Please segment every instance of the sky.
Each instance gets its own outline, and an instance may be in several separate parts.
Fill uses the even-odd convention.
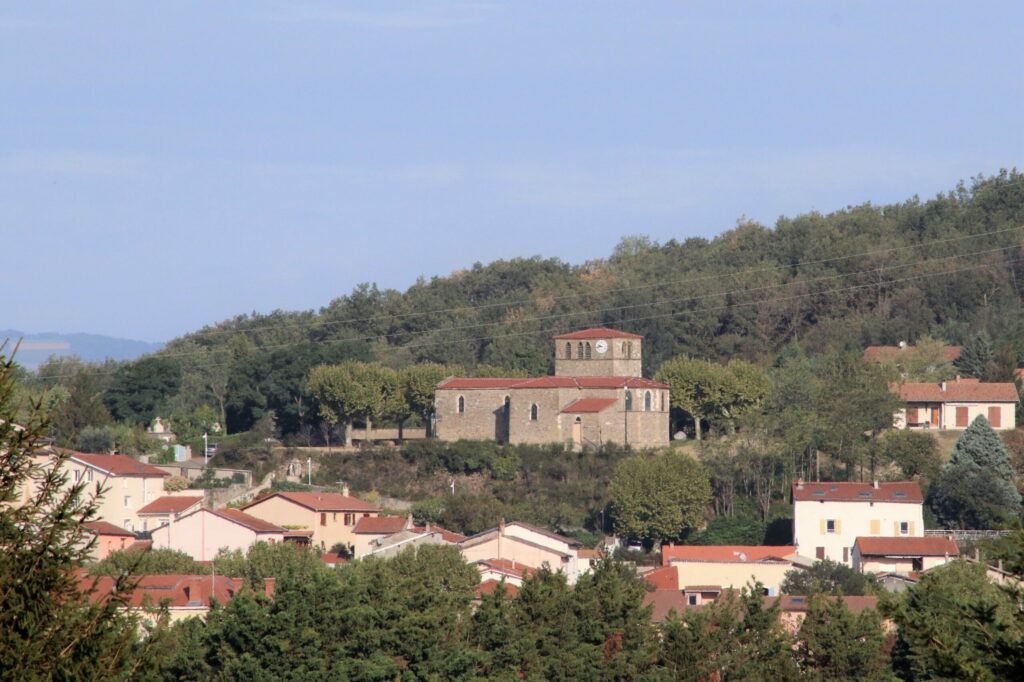
[[[623,236],[645,234],[658,241],[720,234],[745,217],[772,226],[779,216],[931,197],[970,177],[1024,165],[1024,2],[462,2],[450,0],[403,2],[33,2],[0,4],[0,234],[5,266],[0,327],[32,331],[88,332],[158,342],[242,313],[320,308],[363,281],[398,289],[481,262],[538,255],[577,263],[608,256]]]

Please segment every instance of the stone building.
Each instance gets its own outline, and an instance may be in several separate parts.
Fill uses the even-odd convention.
[[[669,442],[669,385],[641,377],[642,336],[606,328],[593,328],[554,337],[555,375],[536,378],[473,378],[451,377],[438,384],[435,399],[436,437],[448,441],[463,439],[484,440],[493,439],[501,443],[524,444],[564,443],[573,448],[613,443],[642,448],[667,446]]]

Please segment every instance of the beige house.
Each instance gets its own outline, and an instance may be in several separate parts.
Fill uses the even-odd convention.
[[[353,557],[358,558],[364,557],[372,552],[377,541],[404,531],[410,530],[414,528],[412,516],[380,516],[360,517],[353,529],[355,539],[353,543]]]
[[[249,504],[243,508],[246,513],[282,527],[311,531],[313,545],[323,550],[329,549],[340,542],[353,549],[357,541],[355,528],[360,519],[379,516],[379,508],[365,501],[343,494],[320,492],[277,492]]]
[[[606,328],[595,328],[554,337],[555,375],[536,378],[475,378],[451,377],[439,383],[435,396],[436,436],[442,440],[495,440],[502,443],[527,444],[563,443],[575,449],[609,443],[646,447],[663,447],[669,444],[669,386],[641,377],[642,336]]]
[[[939,537],[858,537],[855,541],[853,549],[853,568],[862,573],[908,574],[928,570],[955,560],[959,557],[959,549],[955,542],[947,538]]]
[[[697,606],[715,600],[723,589],[741,589],[755,582],[761,582],[768,595],[777,595],[788,571],[806,567],[808,562],[797,555],[795,546],[706,546],[662,546],[662,565],[675,568],[677,572],[675,582],[685,594],[688,605]]]
[[[281,527],[235,509],[216,510],[200,508],[151,531],[153,548],[165,548],[184,552],[198,561],[208,561],[214,558],[221,549],[247,551],[255,542],[280,543],[288,539],[289,531]]]
[[[894,385],[892,389],[906,403],[906,407],[894,413],[894,427],[902,429],[965,429],[979,416],[985,416],[993,428],[999,430],[1011,430],[1016,428],[1015,418],[1018,395],[1016,386],[1013,382],[999,383],[989,383],[960,377],[939,383],[906,383]]]
[[[801,555],[819,560],[826,559],[853,566],[852,552],[855,539],[862,537],[924,537],[923,498],[919,485],[914,481],[862,483],[856,482],[805,482],[797,480],[792,486],[792,497],[794,508],[793,531],[794,544]]]
[[[101,560],[107,557],[111,552],[124,550],[130,547],[136,540],[134,533],[104,521],[93,521],[83,524],[90,534],[96,538],[96,542],[91,553],[91,558],[95,560]]]
[[[166,495],[157,499],[137,511],[138,515],[142,522],[141,531],[146,531],[160,527],[200,508],[204,500],[204,496],[176,495]]]
[[[562,571],[570,584],[574,584],[580,575],[590,568],[589,560],[580,561],[578,553],[582,546],[579,542],[522,522],[507,523],[502,523],[497,527],[470,537],[461,542],[459,546],[467,563],[494,560],[505,560],[527,568],[538,569],[545,565],[555,571]]]

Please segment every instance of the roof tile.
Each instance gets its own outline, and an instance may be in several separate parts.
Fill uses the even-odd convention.
[[[76,452],[72,454],[71,458],[82,463],[116,476],[153,476],[166,477],[170,474],[154,466],[145,464],[125,455],[102,455]]]
[[[180,513],[185,511],[197,504],[203,503],[203,496],[162,496],[138,510],[137,514],[143,515],[148,514],[159,514]]]
[[[878,489],[871,483],[849,482],[802,482],[798,481],[792,484],[792,496],[794,501],[834,501],[910,503],[919,504],[924,501],[919,484],[915,481],[878,482]]]
[[[950,539],[942,537],[904,537],[857,537],[854,544],[859,547],[860,555],[867,556],[948,556],[955,557],[959,556],[959,549],[955,542]]]
[[[796,546],[755,546],[733,545],[671,545],[662,547],[662,566],[669,566],[672,560],[693,561],[738,562],[755,562],[770,559],[782,559],[796,553]]]

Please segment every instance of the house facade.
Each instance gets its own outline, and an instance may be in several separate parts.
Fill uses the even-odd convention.
[[[924,537],[923,498],[919,485],[913,481],[864,483],[848,482],[811,483],[797,480],[793,485],[791,493],[794,507],[793,538],[799,554],[819,560],[827,559],[853,567],[852,551],[856,539],[862,537]]]
[[[357,541],[355,528],[361,519],[379,516],[379,507],[346,494],[311,492],[277,492],[255,501],[242,508],[246,513],[282,527],[310,531],[313,545],[325,551],[340,542],[353,549]]]
[[[141,531],[145,532],[169,523],[200,508],[204,500],[204,496],[180,495],[166,495],[156,499],[138,510],[137,514],[141,520]]]
[[[95,560],[101,560],[107,557],[111,552],[124,550],[131,546],[136,540],[134,533],[105,521],[93,521],[83,524],[89,533],[96,538],[90,557]]]
[[[554,337],[555,375],[536,378],[477,378],[451,377],[439,383],[435,396],[435,435],[442,440],[495,440],[502,443],[523,444],[563,443],[576,449],[610,443],[640,447],[665,447],[669,441],[669,386],[641,377],[642,339],[639,335],[606,328],[595,328]]]
[[[860,537],[855,540],[853,551],[853,569],[863,573],[909,574],[928,570],[955,560],[959,558],[959,549],[955,542],[950,539],[942,537]]]
[[[538,569],[546,564],[552,571],[562,571],[570,584],[574,584],[580,575],[590,568],[590,561],[585,559],[581,562],[578,551],[583,547],[579,542],[522,522],[512,522],[507,524],[503,522],[497,527],[467,538],[458,545],[467,563],[474,564],[481,561],[506,561],[521,567]]]
[[[964,430],[979,416],[985,416],[993,428],[999,430],[1011,430],[1016,428],[1016,407],[1018,400],[1017,388],[1013,382],[999,383],[981,382],[975,379],[956,378],[952,380],[935,383],[906,383],[894,385],[892,389],[907,405],[894,413],[894,427],[902,429],[945,429]]]
[[[208,561],[214,558],[221,549],[246,551],[258,541],[273,544],[284,542],[288,533],[286,529],[235,509],[214,510],[201,508],[180,517],[156,529],[151,532],[153,547],[177,550],[188,554],[198,561]]]
[[[723,589],[741,589],[755,582],[760,582],[768,595],[778,595],[787,571],[806,566],[806,561],[798,557],[795,546],[687,546],[662,546],[662,565],[676,569],[675,582],[686,595],[688,605],[697,606],[716,599]]]

